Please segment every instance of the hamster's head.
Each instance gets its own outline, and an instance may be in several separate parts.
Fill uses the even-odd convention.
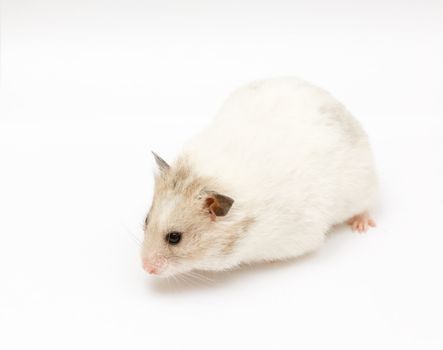
[[[234,200],[227,195],[219,192],[215,189],[217,187],[216,181],[195,175],[185,158],[180,159],[171,167],[162,159],[154,153],[155,158],[160,170],[155,180],[155,186],[153,199],[150,211],[145,220],[144,237],[142,248],[142,260],[143,268],[149,273],[164,277],[187,272],[194,269],[205,270],[221,270],[231,267],[230,255],[249,222],[240,218],[234,205]]]

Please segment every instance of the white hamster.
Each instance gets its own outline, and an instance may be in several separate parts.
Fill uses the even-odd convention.
[[[156,176],[152,206],[146,220],[142,257],[143,267],[147,272],[161,276],[168,276],[193,270],[224,270],[233,268],[243,263],[288,259],[314,250],[321,245],[327,232],[335,224],[347,222],[356,230],[361,231],[375,225],[368,212],[375,198],[377,183],[373,159],[367,137],[360,125],[344,107],[327,92],[304,81],[293,78],[281,78],[255,82],[237,90],[229,97],[212,123],[189,142],[175,161],[170,165],[154,153],[160,171]]]

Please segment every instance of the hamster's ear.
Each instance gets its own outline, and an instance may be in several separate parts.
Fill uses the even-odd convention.
[[[209,212],[212,221],[215,221],[217,216],[226,216],[235,200],[227,196],[214,192],[207,192],[207,196],[204,202],[204,206]]]
[[[160,171],[160,172],[165,173],[170,169],[170,167],[166,162],[165,160],[164,160],[154,152],[152,151],[151,151],[154,157]]]

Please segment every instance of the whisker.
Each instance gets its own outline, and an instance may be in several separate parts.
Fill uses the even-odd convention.
[[[175,275],[175,276],[180,283],[183,284],[189,285],[182,275]]]
[[[207,283],[211,283],[215,281],[214,280],[209,278],[210,277],[205,276],[202,274],[198,273],[194,271],[190,271],[192,272],[188,272],[188,275],[194,278],[199,280],[199,281]]]
[[[125,229],[127,233],[128,233],[135,243],[139,245],[141,248],[142,244],[142,240],[134,233],[129,229],[126,226]]]
[[[209,282],[201,278],[197,275],[191,274],[192,273],[187,273],[183,275],[185,276],[183,277],[188,278],[188,280],[200,286],[200,285],[204,285]]]
[[[201,282],[197,280],[197,281],[192,278],[193,277],[192,275],[184,274],[183,276],[185,280],[187,280],[192,287],[196,286],[194,285],[199,285],[198,282]]]
[[[133,234],[130,234],[130,236],[134,243],[135,243],[140,247],[142,246],[142,242]]]

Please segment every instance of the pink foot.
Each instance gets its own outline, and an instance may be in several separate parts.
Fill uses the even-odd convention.
[[[347,219],[347,224],[351,226],[352,231],[357,231],[360,233],[366,232],[367,231],[369,227],[375,227],[376,225],[375,221],[371,218],[367,212],[363,213],[355,216],[348,220]]]

